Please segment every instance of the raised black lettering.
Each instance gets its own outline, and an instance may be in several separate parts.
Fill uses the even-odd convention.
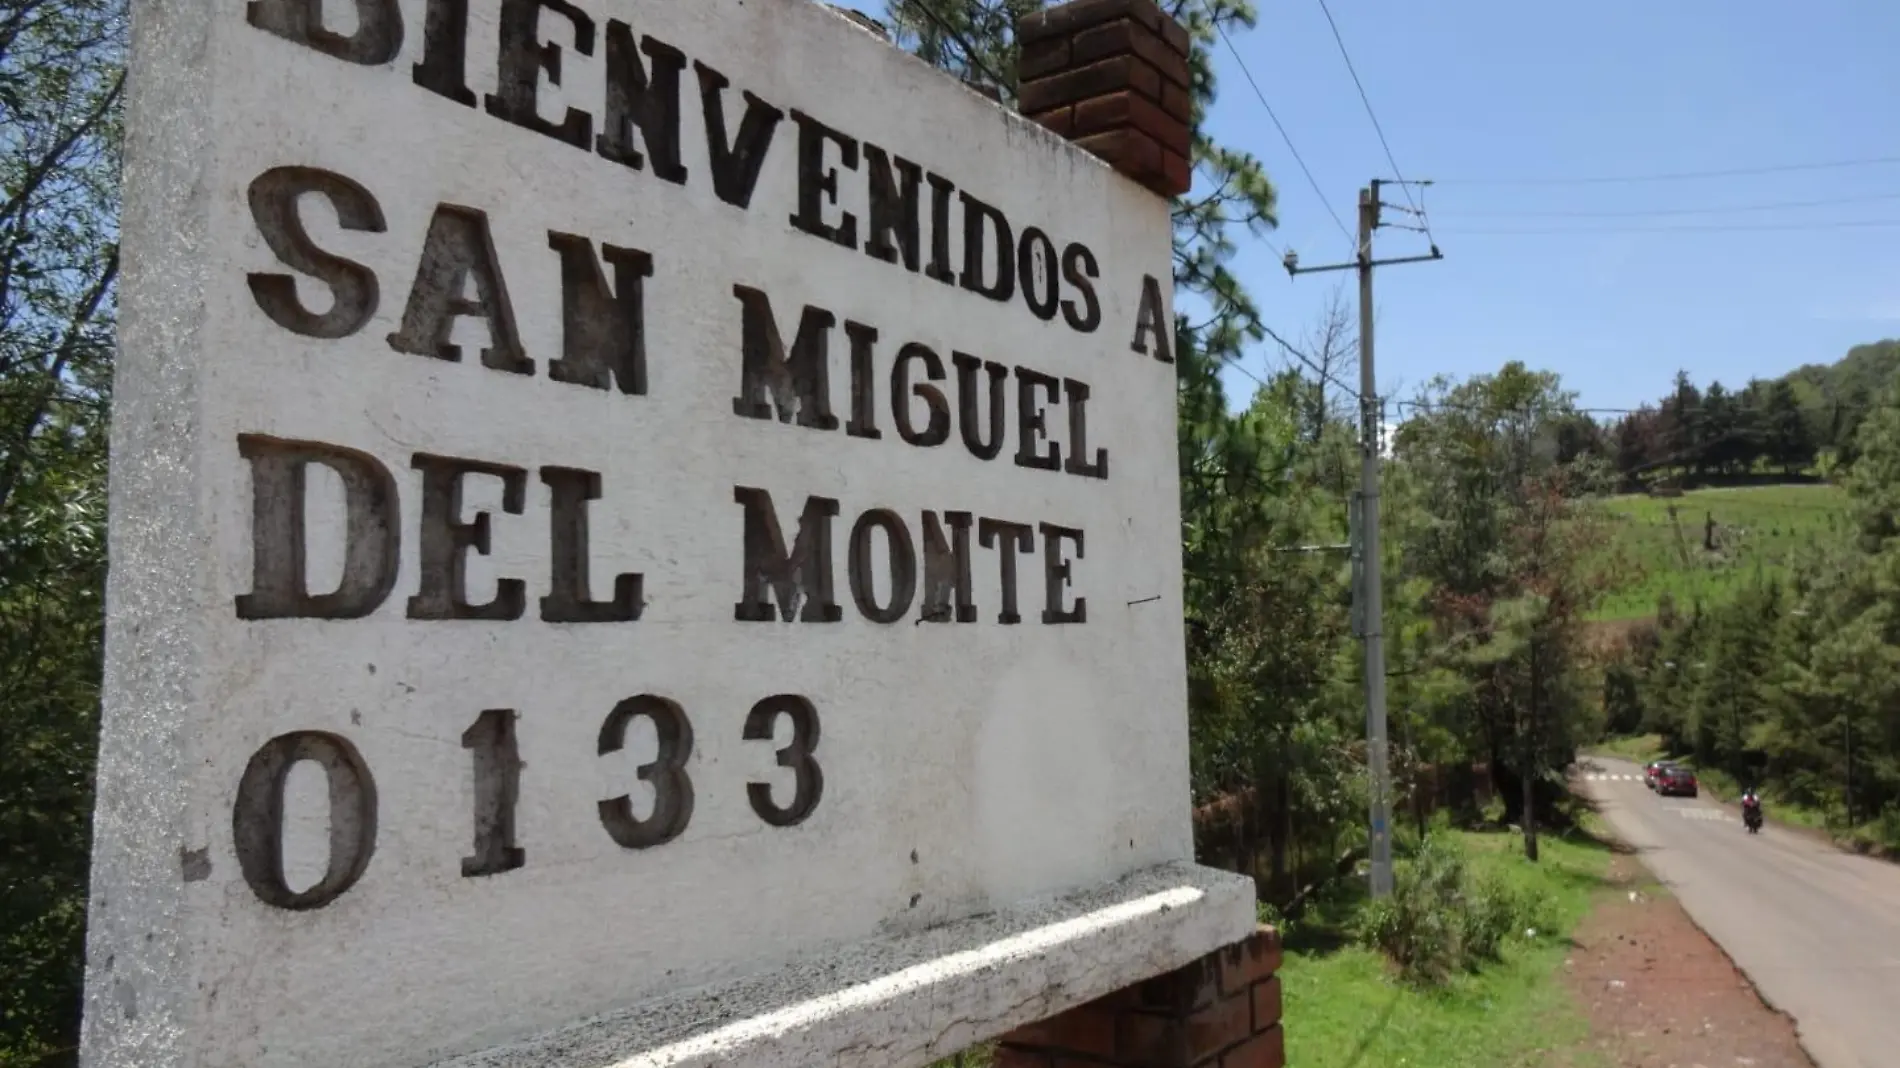
[[[830,407],[828,338],[837,319],[829,310],[805,305],[789,356],[767,294],[752,287],[735,284],[733,290],[742,307],[742,376],[740,392],[733,400],[733,413],[749,418],[770,419],[775,410],[780,423],[791,422],[795,414],[798,425],[823,430],[836,430],[839,422]]]
[[[681,706],[670,700],[649,693],[621,701],[601,724],[596,751],[601,757],[624,749],[627,729],[635,718],[646,715],[655,726],[658,743],[656,759],[637,768],[637,778],[650,784],[654,793],[653,808],[646,820],[635,818],[629,794],[598,802],[598,817],[610,837],[622,848],[641,849],[663,844],[677,837],[686,827],[693,811],[694,791],[685,767],[693,748],[693,729]]]
[[[1061,301],[1062,313],[1067,324],[1078,332],[1091,333],[1099,328],[1102,316],[1100,304],[1093,283],[1099,275],[1099,268],[1092,250],[1079,243],[1072,243],[1064,249],[1062,261],[1063,278],[1079,294],[1080,302],[1066,297]]]
[[[574,30],[574,49],[584,57],[594,54],[594,22],[585,12],[563,0],[500,0],[500,42],[497,65],[497,92],[487,95],[484,106],[491,115],[578,148],[588,148],[592,133],[592,116],[571,106],[558,126],[538,114],[538,88],[544,72],[550,85],[561,86],[561,46],[540,40],[539,15],[545,9],[568,19]]]
[[[356,747],[339,735],[315,731],[299,731],[273,737],[251,756],[241,777],[233,809],[232,825],[235,850],[243,877],[256,896],[269,906],[296,911],[318,909],[337,899],[358,881],[371,860],[377,837],[377,792],[373,777]],[[329,854],[323,879],[303,891],[290,890],[283,871],[285,788],[292,766],[304,760],[316,762],[325,772],[328,788]]]
[[[956,275],[951,263],[952,245],[951,215],[952,197],[956,190],[954,183],[934,173],[927,173],[926,179],[931,188],[931,214],[932,218],[930,260],[924,271],[925,276],[946,284],[956,284]]]
[[[959,281],[962,288],[1000,302],[1009,300],[1015,292],[1015,273],[1014,241],[1011,226],[1002,211],[962,191],[960,197],[963,209],[963,266]],[[985,281],[985,248],[994,242],[989,270],[994,276],[992,280]]]
[[[889,263],[898,263],[900,255],[906,269],[914,273],[919,270],[921,261],[920,190],[923,172],[917,164],[901,157],[893,157],[877,145],[864,143],[863,150],[869,181],[869,232],[864,249],[870,256]]]
[[[1056,317],[1060,296],[1060,269],[1054,244],[1042,230],[1031,227],[1024,230],[1017,244],[1016,267],[1025,303],[1040,320],[1049,321]]]
[[[310,312],[297,298],[295,280],[286,274],[248,273],[247,283],[257,305],[274,323],[298,335],[328,340],[348,337],[362,328],[373,316],[379,301],[378,279],[370,268],[320,249],[311,239],[300,216],[299,199],[305,193],[321,193],[335,210],[341,230],[356,232],[385,233],[386,223],[380,206],[368,189],[341,174],[310,167],[286,166],[268,169],[253,180],[248,187],[248,202],[256,226],[270,249],[284,265],[321,281],[330,289],[331,307],[323,313]]]
[[[388,335],[388,344],[396,351],[456,362],[461,359],[461,349],[450,341],[456,316],[481,316],[487,324],[490,342],[480,355],[484,367],[516,374],[532,374],[535,365],[523,352],[503,275],[497,260],[485,213],[453,204],[440,204],[433,215],[399,331]],[[472,275],[477,298],[471,301],[463,296]]]
[[[369,454],[325,443],[243,434],[238,436],[239,454],[250,462],[253,486],[252,547],[252,589],[234,600],[237,618],[250,620],[292,618],[352,619],[367,616],[383,603],[396,582],[400,540],[398,490],[391,472]],[[308,592],[306,569],[305,472],[311,463],[321,464],[338,474],[344,486],[345,538],[342,576],[334,592],[313,596]]]
[[[779,619],[789,623],[796,614],[800,622],[838,622],[843,612],[835,601],[832,560],[831,520],[840,513],[837,500],[815,496],[807,497],[792,548],[788,553],[771,496],[762,488],[734,487],[734,500],[744,508],[744,559],[741,600],[735,604],[735,620],[763,622]],[[778,604],[776,614],[767,599],[768,588]]]
[[[490,709],[483,711],[461,737],[462,747],[473,752],[474,842],[473,855],[462,858],[461,869],[463,877],[490,876],[521,868],[525,862],[525,851],[516,844],[516,814],[522,765],[516,733],[516,712],[511,709]]]
[[[1040,619],[1045,624],[1086,623],[1086,598],[1077,596],[1071,609],[1063,609],[1064,590],[1072,584],[1072,562],[1064,557],[1062,541],[1066,539],[1073,542],[1075,549],[1074,557],[1078,560],[1084,558],[1084,531],[1041,521],[1038,525],[1042,539],[1044,552],[1045,606]]]
[[[549,364],[550,379],[604,390],[614,383],[623,394],[645,395],[647,382],[644,324],[644,279],[653,276],[653,259],[646,252],[603,244],[600,253],[614,269],[614,284],[610,291],[590,242],[584,237],[550,231],[548,245],[560,255],[563,305],[563,355]]]
[[[638,170],[646,161],[634,144],[634,128],[638,128],[655,176],[678,185],[686,183],[688,172],[681,162],[681,126],[680,83],[687,59],[679,49],[648,36],[641,37],[639,51],[644,51],[652,62],[651,76],[642,67],[629,25],[610,19],[605,32],[606,85],[602,131],[596,140],[596,150],[601,156]]]
[[[1173,363],[1170,340],[1173,324],[1167,320],[1159,283],[1155,276],[1144,276],[1138,312],[1138,319],[1131,347],[1132,351],[1143,354],[1150,354],[1148,338],[1152,338],[1152,355],[1157,361]]]
[[[1006,386],[1009,370],[1003,363],[981,360],[976,356],[954,351],[951,358],[957,370],[960,433],[964,443],[973,456],[986,461],[994,459],[1000,452],[1005,440],[1006,408]],[[987,374],[989,400],[988,429],[987,440],[984,435],[978,378],[979,369]]]
[[[468,13],[468,0],[428,0],[425,12],[423,59],[412,66],[412,79],[415,84],[463,105],[473,107],[477,97],[466,85],[466,48]]]
[[[1014,370],[1018,380],[1018,449],[1015,456],[1016,466],[1044,470],[1059,470],[1061,465],[1061,448],[1055,441],[1048,441],[1045,448],[1038,450],[1037,443],[1047,436],[1047,414],[1036,394],[1040,388],[1049,403],[1057,400],[1058,379],[1026,367],[1019,367]]]
[[[857,248],[857,219],[849,212],[842,212],[836,225],[825,222],[825,207],[838,204],[838,169],[828,165],[825,158],[827,144],[836,145],[840,167],[855,171],[859,164],[859,144],[857,140],[794,108],[791,114],[799,129],[797,170],[798,180],[797,209],[790,217],[791,225],[801,231],[853,250]]]
[[[495,598],[481,605],[468,603],[466,587],[466,554],[470,549],[487,556],[491,544],[490,514],[482,510],[468,522],[461,522],[463,478],[471,474],[491,475],[502,480],[502,507],[505,514],[521,515],[525,504],[526,471],[518,467],[467,459],[418,453],[412,457],[412,466],[423,473],[419,547],[419,591],[407,601],[407,617],[420,620],[513,620],[521,617],[525,606],[525,582],[515,578],[498,578]]]
[[[915,596],[917,583],[917,563],[914,541],[902,519],[890,509],[874,509],[864,512],[853,525],[848,546],[848,571],[850,592],[860,613],[873,622],[884,624],[894,623],[906,614]],[[890,586],[887,603],[880,605],[876,601],[872,549],[872,532],[881,529],[885,535]]]
[[[972,597],[971,554],[970,537],[973,516],[967,511],[945,511],[940,515],[926,510],[924,514],[924,597],[921,615],[922,621],[970,623],[976,621],[977,613]],[[944,528],[946,523],[951,530],[947,536]]]
[[[715,193],[724,202],[743,209],[748,207],[776,128],[783,117],[781,110],[747,91],[742,94],[746,107],[736,138],[728,138],[722,91],[730,84],[725,75],[696,60],[694,66],[701,89],[701,98]]]
[[[1022,620],[1018,609],[1018,577],[1017,552],[1027,553],[1033,550],[1033,528],[1027,524],[983,517],[978,520],[978,542],[985,549],[994,547],[998,553],[1001,594],[1001,609],[996,620],[1007,625],[1019,624]]]
[[[933,349],[919,342],[910,342],[899,350],[891,372],[891,396],[894,421],[901,439],[909,444],[922,447],[936,447],[948,440],[951,422],[948,402],[942,391],[930,383],[944,380],[946,374],[941,359]],[[928,424],[920,432],[912,421],[910,402],[912,394],[924,401],[928,415]],[[927,382],[913,385],[910,378],[910,365],[913,360],[922,362]]]
[[[876,424],[875,377],[873,365],[874,346],[880,334],[874,327],[847,319],[843,325],[850,344],[850,377],[851,415],[845,426],[847,435],[874,440],[881,439],[881,433]]]
[[[775,755],[777,764],[794,770],[794,795],[789,805],[781,807],[772,800],[770,783],[752,782],[747,785],[748,799],[757,816],[773,827],[789,827],[804,821],[816,807],[824,791],[822,770],[813,756],[820,737],[820,724],[815,707],[805,696],[782,694],[765,698],[756,703],[748,713],[741,736],[748,741],[772,741],[774,724],[780,716],[790,717],[793,728],[792,741]]]
[[[1069,455],[1063,467],[1066,472],[1075,475],[1106,480],[1108,476],[1108,460],[1105,448],[1096,448],[1093,462],[1086,459],[1088,453],[1086,421],[1086,403],[1091,393],[1089,386],[1077,380],[1065,378],[1062,383],[1068,415],[1068,433]]]
[[[615,575],[613,599],[606,601],[591,600],[587,502],[601,497],[601,477],[597,472],[563,467],[542,467],[539,479],[550,488],[552,581],[549,594],[540,599],[540,616],[545,622],[568,623],[628,622],[639,619],[643,606],[643,576],[634,572]]]
[[[246,19],[252,26],[346,62],[369,66],[389,63],[399,53],[404,37],[402,14],[397,0],[354,0],[356,31],[346,37],[324,27],[322,20],[323,0],[252,0],[246,6]]]

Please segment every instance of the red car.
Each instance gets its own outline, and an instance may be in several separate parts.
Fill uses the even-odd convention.
[[[1677,765],[1664,765],[1657,773],[1657,793],[1661,796],[1679,796],[1696,797],[1698,793],[1698,784],[1692,769]]]
[[[1658,777],[1662,770],[1669,766],[1667,761],[1657,760],[1644,765],[1643,779],[1646,786],[1652,790],[1656,789]]]

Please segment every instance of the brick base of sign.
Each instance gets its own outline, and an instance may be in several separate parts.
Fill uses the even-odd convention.
[[[1073,0],[1023,17],[1015,26],[1019,46],[1018,105],[1022,113],[1111,164],[1115,169],[1163,196],[1178,196],[1191,188],[1192,102],[1189,57],[1191,44],[1187,31],[1150,0]]]
[[[1035,1024],[1021,1027],[1003,1036],[997,1051],[996,1068],[1079,1068],[1082,1064],[1115,1068],[1284,1068],[1285,1058],[1281,1025],[1280,940],[1276,930],[1262,926],[1250,938],[1201,958],[1184,967],[1124,989]]]

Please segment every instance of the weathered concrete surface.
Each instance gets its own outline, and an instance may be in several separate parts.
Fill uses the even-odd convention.
[[[120,327],[112,440],[110,562],[84,1052],[89,1068],[267,1068],[319,1064],[404,1068],[518,1042],[576,1020],[1092,887],[1191,856],[1171,315],[1169,205],[1087,153],[807,0],[354,1],[170,0],[133,5]],[[1231,937],[1249,930],[1251,903],[1232,900]]]
[[[790,1064],[856,1068],[911,1068],[943,1058],[987,1037],[1057,1014],[1127,986],[1126,976],[1164,973],[1245,938],[1254,928],[1235,920],[1254,911],[1253,880],[1214,869],[1176,862],[1137,873],[1106,887],[1049,899],[921,932],[882,938],[723,985],[687,991],[556,1031],[535,1040],[445,1062],[437,1068],[757,1068]]]
[[[1900,1061],[1900,866],[1845,854],[1811,838],[1770,824],[1759,836],[1747,835],[1738,816],[1707,799],[1659,798],[1644,788],[1639,765],[1594,757],[1579,768],[1582,788],[1598,802],[1616,833],[1641,852],[1645,864],[1675,893],[1694,920],[1729,953],[1770,1003],[1795,1018],[1803,1045],[1820,1068],[1889,1068]]]

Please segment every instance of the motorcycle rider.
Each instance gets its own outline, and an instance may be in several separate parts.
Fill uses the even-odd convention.
[[[1758,825],[1762,819],[1761,804],[1759,797],[1755,788],[1751,786],[1742,793],[1741,802],[1745,823],[1752,825]]]

